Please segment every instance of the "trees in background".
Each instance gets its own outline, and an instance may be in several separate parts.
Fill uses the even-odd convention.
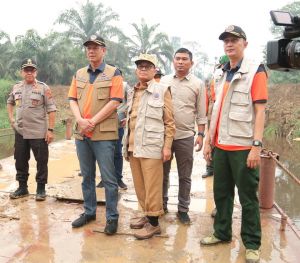
[[[174,50],[167,34],[164,33],[159,30],[159,24],[149,25],[142,19],[140,24],[132,23],[135,32],[132,37],[125,36],[116,23],[119,21],[119,15],[110,8],[106,8],[101,2],[97,4],[87,0],[84,4],[80,5],[76,8],[67,9],[61,13],[55,21],[55,25],[62,25],[66,31],[60,33],[52,30],[44,37],[40,36],[34,29],[27,30],[24,35],[17,36],[13,43],[7,33],[0,31],[0,78],[6,78],[14,80],[19,79],[20,65],[23,59],[30,57],[36,59],[39,70],[38,78],[50,84],[69,84],[76,69],[85,65],[86,61],[84,49],[82,43],[92,35],[97,34],[101,35],[106,41],[107,47],[106,62],[114,65],[121,69],[125,78],[129,83],[133,84],[135,80],[135,76],[134,71],[135,67],[133,60],[141,53],[149,53],[156,54],[158,58],[160,67],[168,74],[171,70],[171,66]],[[200,62],[195,70],[196,75],[201,76],[202,72],[201,65],[205,65],[205,54],[201,54],[196,52],[195,56],[200,59]]]

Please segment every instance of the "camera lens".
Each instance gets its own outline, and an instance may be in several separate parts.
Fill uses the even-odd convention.
[[[294,41],[289,42],[287,46],[286,47],[287,61],[291,68],[300,68],[300,41],[298,40],[292,40]]]

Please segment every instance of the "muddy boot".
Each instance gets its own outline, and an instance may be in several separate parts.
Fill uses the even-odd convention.
[[[37,188],[36,197],[36,201],[44,201],[46,199],[45,184],[41,183],[38,183]]]
[[[16,199],[24,197],[29,195],[27,184],[27,182],[23,182],[19,181],[19,188],[14,192],[9,195],[11,199]]]

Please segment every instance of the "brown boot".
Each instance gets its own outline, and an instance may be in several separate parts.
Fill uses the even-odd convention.
[[[146,223],[142,229],[138,230],[134,233],[134,236],[138,239],[142,240],[144,239],[148,239],[152,237],[156,234],[160,234],[161,233],[161,229],[159,225],[157,226],[153,226],[149,223]]]
[[[148,218],[146,217],[140,217],[138,218],[134,218],[131,220],[130,227],[132,229],[139,229],[143,228],[145,224],[149,222]]]

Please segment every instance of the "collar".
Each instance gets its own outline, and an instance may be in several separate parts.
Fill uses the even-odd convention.
[[[183,79],[190,80],[191,78],[192,73],[190,71],[186,76],[181,79]],[[175,74],[174,73],[173,78],[177,78],[179,77]]]
[[[103,62],[102,62],[99,67],[98,66],[95,70],[95,72],[104,72],[105,66],[106,64]],[[88,73],[94,72],[90,64],[89,63],[87,71],[90,72]]]
[[[145,90],[145,88],[148,92],[153,93],[153,83],[157,83],[154,78],[150,80],[147,82],[146,81],[147,86],[145,87],[140,88],[139,85],[139,83],[136,84],[134,88],[136,89]]]
[[[223,68],[222,70],[225,72],[225,71],[229,72],[230,71],[235,72],[239,71],[239,70],[241,67],[241,65],[243,61],[243,59],[241,59],[238,63],[236,67],[231,69],[230,66],[230,62],[227,62]]]

